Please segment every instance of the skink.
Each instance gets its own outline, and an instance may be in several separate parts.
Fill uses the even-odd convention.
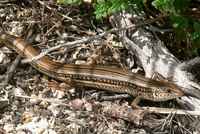
[[[90,87],[121,93],[127,93],[137,98],[136,100],[143,99],[154,101],[164,101],[176,98],[184,95],[180,87],[170,82],[164,81],[159,81],[147,78],[141,75],[135,73],[131,73],[127,70],[121,69],[116,67],[102,66],[79,65],[71,64],[64,64],[57,62],[53,61],[50,57],[45,56],[37,60],[30,63],[34,68],[43,73],[53,78],[64,82],[69,83],[74,86],[81,86]],[[6,45],[7,47],[12,49],[22,56],[30,59],[39,54],[40,52],[34,48],[24,40],[22,38],[11,35],[5,32],[0,32],[0,42]],[[138,101],[134,101],[134,103],[136,102]]]

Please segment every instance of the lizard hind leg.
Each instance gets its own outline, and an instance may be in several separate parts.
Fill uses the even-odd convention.
[[[141,122],[144,118],[144,117],[148,112],[144,109],[138,105],[138,104],[142,98],[139,96],[138,96],[132,101],[131,105],[133,110],[133,113],[132,111],[130,116],[133,118],[134,118],[134,122],[136,122],[138,124],[142,123]]]
[[[141,100],[141,98],[142,97],[138,96],[132,101],[131,105],[133,109],[143,109],[138,105]]]

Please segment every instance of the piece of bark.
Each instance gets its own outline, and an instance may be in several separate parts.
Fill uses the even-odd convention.
[[[170,53],[168,49],[165,47],[163,42],[154,36],[151,32],[147,31],[148,25],[140,27],[126,30],[118,31],[118,36],[125,46],[130,52],[137,57],[138,62],[143,68],[145,72],[145,76],[151,78],[153,74],[159,74],[168,79],[170,79],[175,83],[180,86],[187,95],[196,96],[194,97],[200,98],[200,86],[198,82],[200,81],[200,70],[198,69],[200,65],[200,58],[196,58],[190,61],[185,62],[181,63],[174,55]],[[131,25],[137,25],[141,23],[144,23],[142,19],[143,17],[139,15],[133,13],[121,12],[110,17],[110,21],[113,27],[122,28],[128,27]],[[200,100],[198,99],[183,97],[179,102],[186,104],[189,109],[195,110],[200,109]]]

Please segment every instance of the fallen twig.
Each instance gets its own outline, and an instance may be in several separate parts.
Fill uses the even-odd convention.
[[[170,113],[181,115],[187,115],[200,116],[200,111],[192,111],[179,109],[167,108],[152,107],[143,107],[143,109],[148,111],[149,112],[153,113],[166,114],[172,114]]]
[[[54,11],[56,10],[54,10],[44,2],[39,0],[37,0],[38,2],[39,3],[44,6],[48,9]],[[68,16],[58,12],[59,15],[71,21],[73,21],[73,19],[72,18]]]
[[[3,81],[1,84],[1,88],[3,88],[8,84],[10,79],[11,79],[13,75],[15,70],[16,70],[16,68],[19,63],[21,59],[21,57],[19,54],[13,62],[8,71],[7,71]]]

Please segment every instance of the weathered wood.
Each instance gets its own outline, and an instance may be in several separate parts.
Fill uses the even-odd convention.
[[[182,63],[172,54],[169,51],[165,46],[163,42],[157,38],[150,32],[145,29],[149,27],[147,24],[146,26],[139,27],[136,29],[131,29],[120,31],[118,34],[120,38],[125,46],[131,53],[137,57],[137,59],[143,68],[146,74],[146,77],[152,77],[152,75],[157,73],[168,79],[172,80],[175,83],[184,88],[182,88],[186,94],[200,98],[200,58],[196,58]],[[114,27],[121,28],[127,27],[134,24],[143,23],[142,17],[138,15],[132,13],[132,14],[125,12],[121,12],[123,13],[116,14],[110,17],[110,21]],[[193,98],[192,99],[188,97],[184,97],[180,99],[182,103],[187,104],[190,109],[200,109],[200,100]]]

